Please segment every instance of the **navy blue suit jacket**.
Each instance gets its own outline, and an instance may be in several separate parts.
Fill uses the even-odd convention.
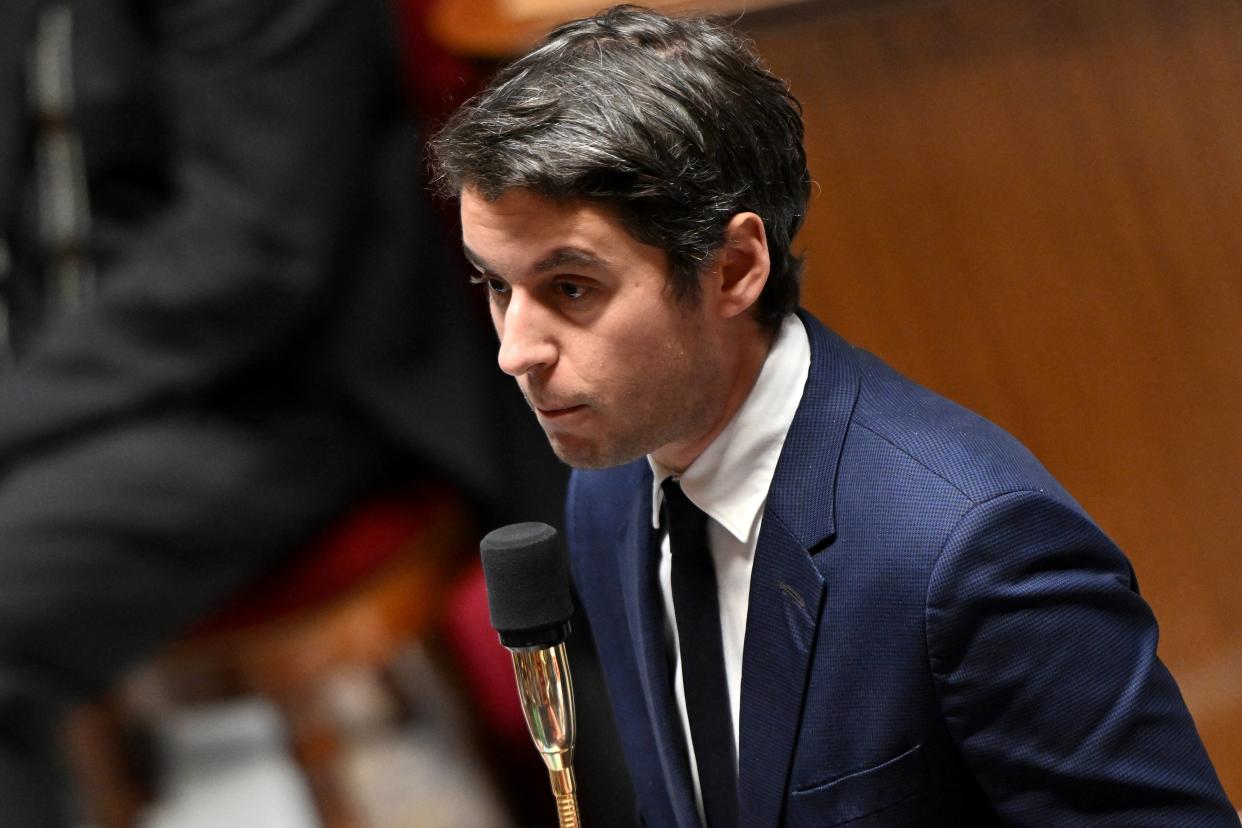
[[[824,826],[1238,826],[1173,679],[1156,656],[1157,626],[1126,558],[1028,451],[1001,429],[904,378],[802,314],[811,340],[810,377],[781,455],[765,508],[751,584],[741,689],[739,794],[741,828]],[[595,636],[643,818],[648,826],[687,828],[699,824],[671,684],[657,576],[658,537],[651,527],[651,471],[642,460],[615,469],[574,473],[568,504],[567,533],[577,587]]]

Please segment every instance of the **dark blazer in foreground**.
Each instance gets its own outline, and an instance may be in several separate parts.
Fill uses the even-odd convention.
[[[903,378],[870,354],[852,347],[804,313],[812,349],[811,373],[773,478],[756,551],[744,652],[740,720],[740,826],[1101,826],[1238,826],[1173,679],[1156,655],[1157,625],[1126,558],[1028,451],[998,427]],[[568,540],[577,585],[596,639],[645,824],[686,828],[699,824],[672,693],[657,575],[658,535],[651,527],[651,473],[645,459],[612,470],[574,473],[568,504]]]
[[[482,315],[467,311],[459,277],[419,183],[422,153],[398,83],[400,65],[387,0],[5,0],[0,3],[0,827],[25,828],[72,825],[55,733],[61,708],[98,695],[129,667],[264,573],[278,567],[373,490],[410,479],[446,481],[495,518],[535,515],[563,478],[512,382],[490,367],[495,341]],[[97,275],[91,302],[63,302],[43,216],[86,215],[63,258],[87,254]],[[37,117],[30,88],[64,86],[73,105],[55,118]],[[81,159],[50,182],[38,157]],[[71,210],[60,193],[81,193]]]

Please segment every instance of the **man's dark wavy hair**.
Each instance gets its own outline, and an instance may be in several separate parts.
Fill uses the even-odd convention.
[[[790,245],[803,220],[811,184],[803,144],[801,108],[785,83],[766,70],[749,40],[718,20],[673,17],[625,4],[556,28],[538,48],[504,68],[487,89],[463,105],[435,136],[430,146],[435,182],[443,194],[454,198],[467,186],[490,201],[517,187],[557,200],[590,199],[611,206],[634,238],[664,250],[670,260],[672,289],[679,300],[698,299],[698,274],[723,244],[725,225],[739,212],[752,211],[763,219],[771,258],[771,273],[755,310],[759,323],[772,332],[798,304],[801,263]]]

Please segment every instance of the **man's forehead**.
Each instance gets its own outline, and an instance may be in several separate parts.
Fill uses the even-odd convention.
[[[492,199],[468,186],[460,193],[464,251],[471,263],[480,268],[495,271],[502,263],[494,258],[512,256],[521,259],[523,270],[544,271],[560,267],[611,267],[632,256],[636,247],[647,247],[634,237],[620,219],[616,210],[603,203],[589,199],[555,200],[529,190],[511,189]]]
[[[552,198],[535,190],[523,187],[513,187],[495,193],[467,184],[460,190],[459,201],[463,215],[472,214],[503,216],[510,218],[526,216],[539,220],[558,218],[571,218],[582,215],[593,215],[612,220],[618,220],[618,213],[614,208],[604,202],[583,197],[577,198]]]

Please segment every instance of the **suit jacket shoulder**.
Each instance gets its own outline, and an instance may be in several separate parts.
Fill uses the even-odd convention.
[[[852,347],[861,375],[858,400],[851,424],[931,473],[974,504],[1006,492],[1024,490],[1041,491],[1070,504],[1074,500],[1023,445],[1003,429],[979,415],[905,378],[872,354]]]

